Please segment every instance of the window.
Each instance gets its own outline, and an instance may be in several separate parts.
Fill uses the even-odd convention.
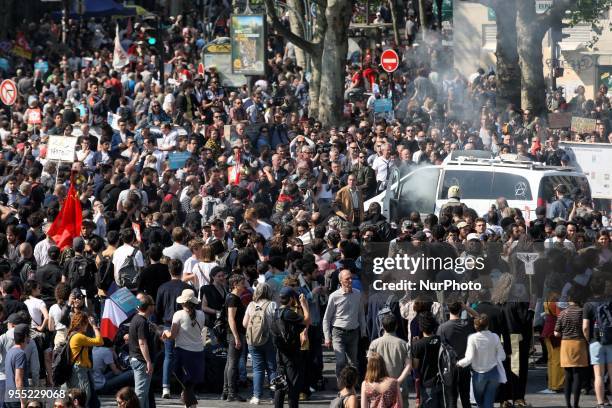
[[[494,200],[500,197],[504,197],[508,200],[532,200],[532,195],[529,183],[524,177],[507,173],[497,173],[489,169],[486,171],[473,171],[449,170],[445,172],[443,184],[438,197],[440,199],[447,199],[449,187],[455,185],[460,186],[462,200],[477,199],[490,199]]]
[[[554,187],[560,184],[563,184],[567,186],[572,198],[576,195],[582,195],[590,198],[591,194],[587,178],[585,177],[565,175],[557,175],[555,176],[551,176],[543,177],[540,183],[538,197],[545,200],[545,202],[549,204],[555,201]],[[580,190],[580,194],[574,194],[579,188]]]

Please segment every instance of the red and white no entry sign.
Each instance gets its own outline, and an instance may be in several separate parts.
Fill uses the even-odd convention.
[[[0,99],[2,103],[9,106],[14,104],[16,100],[17,96],[17,89],[16,85],[14,81],[9,79],[5,79],[0,85]]]
[[[391,49],[387,49],[382,53],[381,58],[381,63],[382,67],[386,72],[391,73],[397,69],[399,65],[399,56],[395,51]]]

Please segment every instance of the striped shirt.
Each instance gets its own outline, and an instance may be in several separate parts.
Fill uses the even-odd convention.
[[[576,305],[570,305],[568,308],[562,311],[555,325],[555,332],[559,332],[563,339],[585,339],[582,331],[583,309]]]

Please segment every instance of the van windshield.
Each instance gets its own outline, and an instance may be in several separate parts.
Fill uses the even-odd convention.
[[[570,193],[570,195],[574,200],[578,196],[583,196],[590,199],[591,195],[588,179],[582,176],[560,175],[543,177],[540,183],[538,195],[539,199],[544,199],[546,203],[552,203],[555,199],[554,187],[560,184],[565,185]]]
[[[494,200],[500,197],[504,197],[508,200],[519,200],[523,201],[532,200],[532,193],[527,179],[521,176],[507,173],[495,173],[489,168],[485,171],[463,170],[445,170],[442,188],[440,189],[438,199],[448,199],[448,188],[456,184],[460,187],[462,200],[477,199],[490,199]]]

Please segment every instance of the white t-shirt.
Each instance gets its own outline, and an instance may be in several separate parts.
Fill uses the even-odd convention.
[[[191,257],[185,263],[183,271],[183,275],[192,273],[196,275],[197,279],[197,284],[198,285],[194,284],[194,288],[196,289],[196,294],[203,285],[210,284],[210,271],[215,267],[219,265],[215,262],[200,262]]]
[[[271,225],[259,220],[258,219],[258,224],[256,228],[255,229],[256,232],[262,234],[265,239],[268,240],[272,237],[273,233],[273,229]]]
[[[192,320],[189,315],[185,310],[179,310],[173,314],[172,325],[177,324],[180,326],[175,342],[175,347],[194,352],[199,352],[204,350],[201,333],[201,331],[205,324],[205,316],[204,312],[200,310],[196,310],[195,324],[192,324]]]
[[[40,299],[30,297],[24,302],[28,309],[30,315],[32,319],[31,323],[31,327],[34,328],[42,324],[44,320],[44,317],[42,313],[42,309],[46,309],[45,303]]]
[[[50,309],[49,311],[49,315],[53,318],[54,326],[55,331],[62,330],[67,328],[64,324],[60,323],[60,322],[62,315],[61,306],[58,304],[53,304]]]
[[[119,284],[119,271],[123,265],[127,257],[131,255],[134,251],[134,247],[124,244],[117,249],[113,254],[114,275],[116,283]],[[135,260],[136,266],[140,268],[144,267],[144,259],[142,253],[138,250],[136,251]]]

